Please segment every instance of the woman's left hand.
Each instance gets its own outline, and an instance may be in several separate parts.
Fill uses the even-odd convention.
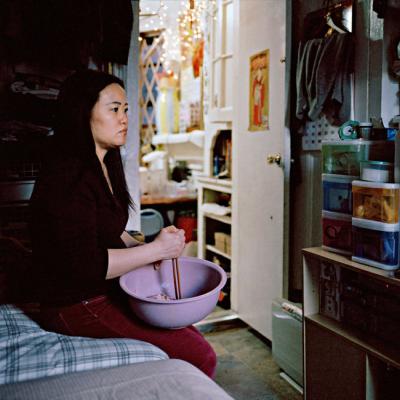
[[[176,258],[180,256],[184,248],[185,244],[185,234],[184,230],[176,228],[175,226],[169,226],[162,229],[156,238],[153,243],[156,248],[156,251],[160,253],[158,259],[167,259]]]

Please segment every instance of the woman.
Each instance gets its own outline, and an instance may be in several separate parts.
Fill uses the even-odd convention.
[[[140,246],[124,229],[127,222],[129,209],[132,205],[126,184],[119,149],[126,142],[128,105],[122,81],[115,77],[98,71],[86,70],[71,75],[64,83],[59,95],[54,141],[33,193],[31,201],[33,258],[36,269],[38,295],[41,302],[40,322],[44,328],[65,334],[100,338],[117,337],[133,338],[149,342],[163,349],[170,357],[183,359],[193,364],[212,377],[215,371],[216,359],[215,353],[200,333],[193,327],[176,330],[164,330],[149,326],[134,317],[127,304],[127,297],[123,295],[116,278],[137,267],[160,260],[179,257],[185,244],[184,232],[172,226],[163,229],[153,242]]]

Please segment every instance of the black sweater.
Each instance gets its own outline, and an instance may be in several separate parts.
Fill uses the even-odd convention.
[[[120,237],[125,227],[128,216],[127,211],[122,209],[119,202],[110,190],[97,159],[90,162],[83,162],[77,159],[69,159],[52,163],[41,175],[35,187],[31,200],[31,227],[35,282],[38,295],[42,303],[52,305],[71,304],[118,289],[118,279],[105,280],[108,263],[108,249],[126,247]]]

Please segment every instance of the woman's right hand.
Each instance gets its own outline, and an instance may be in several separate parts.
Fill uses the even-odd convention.
[[[174,226],[170,226],[163,228],[153,242],[155,247],[156,245],[159,253],[158,259],[170,259],[179,257],[183,250],[185,245],[185,233],[183,229],[179,229]]]

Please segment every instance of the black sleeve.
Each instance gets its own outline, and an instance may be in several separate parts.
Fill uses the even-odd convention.
[[[32,240],[34,252],[47,277],[47,281],[53,281],[66,287],[82,288],[83,292],[89,286],[94,286],[104,281],[108,266],[108,253],[107,248],[99,244],[96,197],[98,194],[92,177],[86,173],[81,173],[72,168],[54,172],[43,178],[34,193],[32,201],[33,227],[33,236]]]

